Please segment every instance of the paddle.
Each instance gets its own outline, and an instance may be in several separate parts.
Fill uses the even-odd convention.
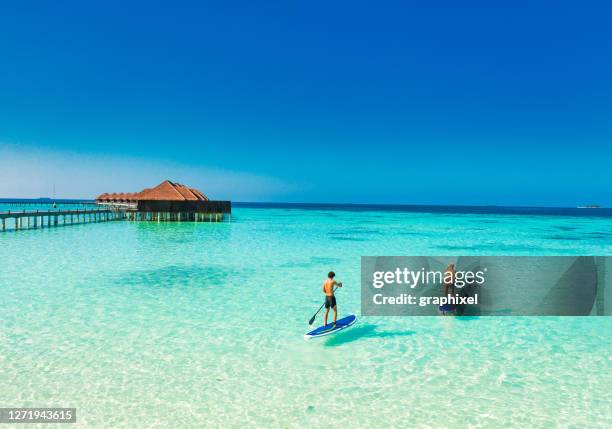
[[[309,325],[312,325],[314,322],[317,315],[321,310],[324,307],[325,303],[325,301],[312,317],[309,321]],[[333,292],[337,291],[338,287],[337,287],[335,288],[334,288]]]

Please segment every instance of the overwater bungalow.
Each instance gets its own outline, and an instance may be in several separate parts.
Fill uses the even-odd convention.
[[[165,180],[157,186],[134,193],[103,193],[96,198],[96,204],[127,210],[129,220],[167,221],[222,221],[226,216],[231,216],[231,201],[212,201],[204,194],[198,190],[169,180]]]

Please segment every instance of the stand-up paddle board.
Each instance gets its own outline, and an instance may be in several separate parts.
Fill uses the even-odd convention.
[[[320,337],[336,333],[349,327],[356,322],[356,315],[350,315],[338,320],[337,320],[335,328],[333,322],[326,325],[321,326],[309,332],[304,335],[304,339],[308,340],[312,338]]]
[[[443,314],[444,315],[454,313],[456,310],[456,306],[452,304],[444,304],[446,305],[439,306],[439,312]]]

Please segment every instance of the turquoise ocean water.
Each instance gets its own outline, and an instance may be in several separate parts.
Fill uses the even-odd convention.
[[[309,210],[294,208],[235,208],[231,223],[206,224],[132,223],[125,221],[0,233],[0,406],[58,406],[77,407],[78,427],[380,427],[612,427],[612,317],[573,318],[359,318],[358,324],[341,334],[307,342],[302,339],[309,318],[322,301],[320,289],[327,270],[334,269],[346,286],[338,294],[340,314],[360,313],[360,255],[574,255],[612,255],[612,217],[373,211]]]

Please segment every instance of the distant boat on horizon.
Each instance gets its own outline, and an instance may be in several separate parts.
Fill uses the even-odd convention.
[[[600,208],[602,207],[599,205],[591,204],[589,205],[579,206],[576,208],[585,208],[589,209]]]

